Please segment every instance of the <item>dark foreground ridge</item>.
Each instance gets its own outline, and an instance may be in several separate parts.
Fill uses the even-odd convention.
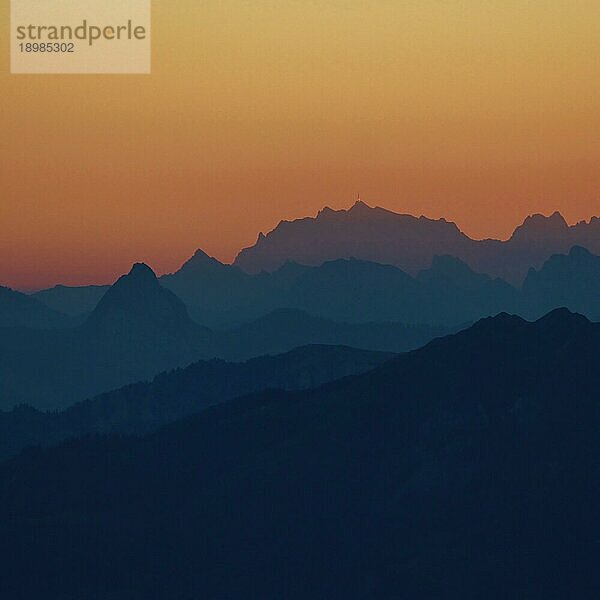
[[[141,439],[124,438],[74,440],[52,450],[28,452],[0,468],[0,511],[9,517],[0,526],[4,591],[11,598],[386,598],[593,598],[598,590],[600,455],[597,366],[600,355],[600,326],[565,310],[557,310],[534,323],[506,314],[482,320],[469,329],[399,357],[371,371],[306,391],[262,393],[216,406]]]

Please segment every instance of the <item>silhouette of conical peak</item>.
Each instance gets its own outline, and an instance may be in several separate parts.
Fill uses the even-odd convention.
[[[146,282],[144,283],[156,282],[156,275],[150,267],[144,263],[134,263],[130,271],[127,276],[121,278],[117,281],[138,282]]]
[[[516,228],[511,239],[516,240],[533,241],[540,236],[544,237],[563,234],[570,229],[563,216],[557,211],[548,217],[541,214],[536,214],[528,216],[523,223],[523,224]]]
[[[367,212],[373,209],[363,201],[359,198],[350,209],[349,212],[356,213]]]
[[[209,255],[201,249],[197,249],[193,256],[183,264],[180,270],[183,271],[192,271],[190,270],[198,271],[211,270],[225,267],[228,265],[225,265],[215,258]]]
[[[113,318],[121,320],[132,319],[164,324],[187,321],[187,309],[181,300],[174,294],[160,285],[154,272],[150,267],[142,263],[135,263],[127,275],[120,277],[110,289],[106,292],[89,318],[87,322],[95,323],[107,321]]]

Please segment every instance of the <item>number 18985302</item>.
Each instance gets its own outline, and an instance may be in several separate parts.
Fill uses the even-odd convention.
[[[72,53],[75,51],[75,47],[74,43],[57,43],[20,43],[19,45],[21,53]]]

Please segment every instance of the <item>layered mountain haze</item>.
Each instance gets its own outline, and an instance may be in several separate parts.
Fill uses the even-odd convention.
[[[244,395],[268,389],[294,390],[313,387],[342,377],[367,371],[390,359],[393,354],[364,351],[342,346],[307,346],[297,348],[283,355],[258,357],[243,363],[231,363],[216,359],[194,363],[185,368],[159,374],[149,382],[139,382],[76,404],[61,412],[42,412],[27,406],[18,406],[10,412],[0,412],[0,460],[16,453],[26,446],[49,446],[69,437],[96,433],[111,434],[142,434],[155,430],[160,426],[211,406]]]
[[[448,328],[429,326],[407,326],[400,323],[373,323],[353,324],[324,319],[293,309],[273,311],[256,320],[225,331],[215,331],[197,324],[189,317],[185,304],[171,291],[161,286],[153,271],[145,264],[136,264],[127,275],[120,278],[105,294],[92,312],[81,325],[67,329],[39,331],[23,328],[5,328],[0,334],[0,409],[6,410],[21,404],[27,404],[42,410],[60,408],[126,384],[149,379],[161,371],[185,366],[194,361],[211,358],[219,358],[239,361],[262,355],[286,352],[298,346],[313,344],[347,345],[366,350],[401,352],[418,347],[435,337],[449,332]]]
[[[189,267],[198,261],[197,254],[177,272],[161,278],[161,283],[179,295],[185,302],[193,318],[206,326],[224,328],[261,317],[274,310],[291,309],[303,311],[319,317],[350,323],[394,321],[408,324],[453,327],[504,311],[519,312],[520,294],[509,284],[474,272],[459,260],[448,256],[434,257],[432,266],[413,277],[396,267],[357,259],[337,259],[312,268],[288,261],[274,272],[249,275],[236,268],[211,259],[209,269]]]
[[[250,273],[275,270],[289,260],[309,265],[319,265],[330,260],[352,257],[369,261],[392,264],[414,275],[430,266],[434,256],[447,254],[461,259],[475,271],[502,278],[515,285],[520,285],[530,267],[539,268],[551,254],[568,252],[573,245],[584,246],[593,253],[600,254],[600,219],[596,217],[570,227],[558,212],[550,216],[536,215],[527,218],[507,241],[491,240],[473,240],[459,230],[456,225],[443,219],[437,220],[395,213],[378,207],[372,208],[360,201],[348,210],[323,209],[316,217],[282,222],[269,234],[259,236],[255,245],[239,252],[234,264]]]
[[[188,317],[185,306],[175,295],[161,287],[151,269],[144,265],[135,265],[129,274],[121,278],[108,290],[90,316],[79,326],[67,329],[40,331],[28,329],[4,329],[0,338],[0,407],[5,408],[25,403],[41,408],[52,408],[66,405],[137,380],[149,378],[163,370],[185,365],[202,357],[202,352],[211,342],[211,332],[197,325]]]
[[[236,360],[240,360],[249,356],[258,356],[268,353],[280,353],[300,345],[315,344],[344,345],[366,350],[373,350],[398,353],[419,347],[436,337],[444,335],[461,327],[451,328],[423,325],[406,325],[400,322],[388,322],[382,321],[359,323],[340,322],[313,316],[303,311],[292,309],[280,309],[271,312],[263,317],[234,329],[223,332],[217,332],[220,342],[220,351],[223,355]]]
[[[560,292],[546,299],[530,297],[530,286],[521,291],[521,284],[531,269],[541,269],[552,255],[569,253],[574,246],[583,247],[593,254],[600,254],[600,218],[569,226],[558,212],[550,216],[534,215],[527,218],[507,241],[470,239],[451,222],[398,214],[358,202],[350,210],[323,209],[316,217],[283,222],[267,236],[261,235],[256,245],[241,252],[233,265],[223,263],[199,249],[178,271],[160,277],[161,285],[175,293],[185,304],[192,319],[201,325],[214,329],[230,329],[241,326],[279,309],[295,309],[321,317],[344,322],[394,321],[410,324],[454,327],[503,311],[529,316],[537,315],[564,304]],[[106,287],[72,288],[59,286],[36,294],[36,299],[47,301],[49,308],[80,317],[92,311]],[[568,304],[595,319],[586,303]],[[580,279],[595,275],[578,272],[571,275]],[[587,283],[581,281],[575,289],[586,289]]]
[[[199,249],[178,271],[160,278],[161,285],[171,290],[186,302],[192,316],[199,322],[214,327],[232,326],[260,317],[272,310],[287,305],[281,299],[293,281],[307,268],[297,264],[289,263],[284,265],[274,274],[264,273],[249,275],[236,266],[224,264]]]
[[[394,359],[371,371],[300,392],[270,391],[211,408],[141,439],[84,439],[45,451],[30,451],[0,467],[0,509],[13,517],[0,523],[7,593],[54,596],[67,587],[74,597],[98,589],[96,597],[163,598],[177,581],[180,598],[237,597],[242,589],[264,598],[342,597],[347,598],[390,598],[390,590],[412,597],[503,598],[518,592],[527,598],[586,597],[600,584],[595,566],[600,528],[597,517],[600,474],[598,431],[597,358],[600,354],[600,325],[560,309],[533,323],[505,314],[480,321],[471,328]],[[39,566],[35,578],[25,576],[32,563]]]

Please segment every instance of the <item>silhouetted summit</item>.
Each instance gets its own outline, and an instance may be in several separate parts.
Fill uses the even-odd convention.
[[[127,275],[120,277],[114,285],[106,292],[90,316],[87,324],[95,326],[132,328],[136,326],[173,327],[177,328],[186,327],[189,321],[186,308],[183,302],[174,294],[160,285],[156,276],[152,269],[143,263],[135,263]]]
[[[181,267],[180,271],[184,272],[189,271],[200,271],[220,269],[226,266],[215,258],[209,255],[201,249],[197,249],[192,257]]]

